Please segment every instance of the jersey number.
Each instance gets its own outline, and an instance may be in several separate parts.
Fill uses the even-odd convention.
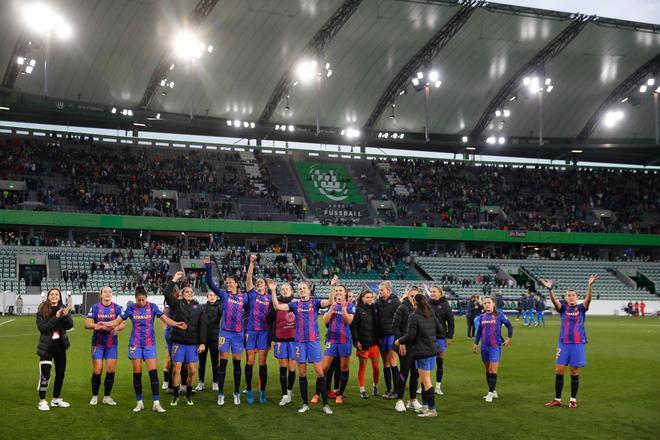
[[[219,345],[224,345],[225,343],[225,337],[219,337]]]
[[[300,348],[301,347],[297,346],[295,348],[295,357],[298,358],[300,357]]]
[[[557,348],[556,359],[559,359],[561,352],[561,348]]]
[[[172,354],[173,356],[176,355],[177,352],[179,348],[179,345],[174,345],[172,348]]]

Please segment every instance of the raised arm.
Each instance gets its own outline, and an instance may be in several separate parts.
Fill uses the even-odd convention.
[[[267,285],[271,292],[273,308],[276,310],[285,311],[289,311],[290,309],[288,305],[289,304],[281,304],[277,298],[276,291],[276,287],[277,285],[274,280],[270,279],[267,281]]]
[[[204,256],[204,262],[206,269],[206,279],[207,285],[216,295],[220,296],[221,289],[217,286],[213,280],[212,273],[212,265],[211,261],[210,256]]]
[[[561,304],[557,299],[552,289],[553,287],[553,282],[552,280],[542,279],[538,279],[541,283],[548,291],[550,299],[557,312],[561,312]]]
[[[593,285],[596,281],[598,278],[598,276],[594,274],[595,275],[591,275],[588,281],[588,285],[587,294],[585,299],[583,303],[584,310],[588,310],[592,299],[593,291]]]
[[[333,307],[329,307],[327,311],[325,312],[323,316],[323,320],[324,324],[328,325],[330,320],[334,313]]]
[[[165,300],[170,309],[172,310],[176,309],[177,301],[174,295],[174,289],[175,283],[179,282],[183,277],[183,272],[179,271],[174,274],[172,280],[168,284],[164,290],[164,294]]]
[[[249,265],[247,270],[246,279],[246,291],[251,291],[254,287],[254,281],[253,279],[254,267],[257,257],[256,255],[252,254],[251,254],[249,258]]]

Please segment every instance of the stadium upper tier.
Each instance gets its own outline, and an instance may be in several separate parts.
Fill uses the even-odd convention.
[[[660,227],[660,197],[657,171],[504,165],[408,159],[329,161],[306,162],[295,160],[293,155],[265,154],[258,150],[240,153],[110,146],[77,139],[0,138],[0,179],[4,181],[0,208],[156,216],[320,222],[327,224],[381,224],[515,230],[656,233]]]
[[[38,293],[52,287],[78,292],[85,291],[97,291],[108,284],[118,293],[131,294],[137,285],[146,285],[152,293],[159,293],[173,272],[183,270],[186,276],[186,283],[202,294],[207,291],[203,258],[207,255],[215,255],[213,277],[220,286],[225,276],[234,275],[244,287],[249,252],[243,248],[228,248],[215,251],[182,251],[173,246],[151,246],[146,248],[126,249],[9,246],[0,247],[0,289],[22,293]],[[441,257],[398,257],[393,266],[405,268],[402,272],[387,272],[396,293],[401,295],[409,285],[441,285],[449,298],[456,299],[473,295],[500,294],[509,302],[514,301],[542,278],[553,279],[558,294],[572,288],[584,295],[588,278],[592,273],[600,276],[594,293],[597,299],[628,300],[650,298],[660,282],[660,263],[568,260],[451,258]],[[288,282],[293,284],[302,279],[310,280],[317,296],[328,296],[330,273],[319,276],[307,277],[310,272],[315,274],[326,267],[322,261],[316,267],[317,260],[311,258],[301,269],[300,260],[289,253],[259,252],[259,258],[255,268],[255,277],[275,278],[279,283]],[[377,273],[365,273],[358,267],[345,267],[352,272],[342,274],[340,282],[356,294],[365,286],[375,291],[383,277]]]

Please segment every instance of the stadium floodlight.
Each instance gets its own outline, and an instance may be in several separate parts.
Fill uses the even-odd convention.
[[[554,86],[552,85],[548,85],[546,88],[546,92],[549,93],[551,93],[554,88]]]
[[[158,121],[159,120],[161,119],[161,114],[159,113],[157,113],[155,117]]]
[[[552,80],[550,79],[552,78],[545,78],[545,85],[547,86],[551,85]]]
[[[463,143],[467,143],[468,141],[468,136],[462,136],[462,141]]]
[[[25,71],[25,73],[30,74],[31,74],[34,68],[32,67],[34,66],[26,66]]]
[[[509,99],[508,101],[511,102],[515,101],[517,98],[517,96],[516,95],[512,95]]]
[[[296,76],[301,82],[306,83],[312,80],[317,74],[317,64],[316,60],[304,60],[299,62],[296,68]]]
[[[380,138],[384,137],[383,136],[383,133],[381,132],[379,132],[377,137]]]
[[[354,139],[360,137],[360,131],[354,128],[350,127],[349,128],[342,130],[341,133],[343,135],[350,139]]]
[[[26,58],[18,56],[20,57],[17,57],[17,64],[20,65],[24,65],[25,63],[25,59]]]
[[[249,122],[245,121],[243,123],[243,127],[246,128],[250,127],[249,126]]]
[[[606,113],[604,119],[605,126],[610,128],[615,126],[617,122],[623,119],[624,115],[622,110],[611,110]]]
[[[162,79],[160,83],[161,88],[162,87],[166,86],[167,82],[167,80],[166,79]]]
[[[646,93],[646,92],[648,88],[649,87],[645,84],[644,84],[639,87],[639,92],[642,93]]]
[[[510,110],[506,109],[504,109],[503,112],[503,116],[506,118],[510,117],[511,114]]]
[[[655,79],[653,78],[649,78],[647,81],[647,85],[649,86],[653,86],[655,83]]]
[[[212,53],[214,49],[215,48],[211,45],[208,45],[206,49],[208,53]]]
[[[501,145],[505,143],[506,141],[505,137],[499,137],[498,139],[498,143]]]
[[[255,122],[250,122],[250,128],[255,128],[256,125]]]
[[[231,127],[233,124],[232,120],[228,120],[226,121],[227,125]]]
[[[418,71],[416,75],[419,80],[420,78],[420,80],[424,78],[424,73],[420,71]]]
[[[116,107],[113,107],[111,110],[111,114],[116,114],[117,110]]]
[[[474,147],[466,147],[466,151],[467,150],[473,151],[477,149]]]
[[[431,82],[434,82],[438,80],[439,79],[439,75],[437,71],[433,70],[429,72],[429,78]]]
[[[383,138],[388,139],[389,137],[389,133],[384,133]]]
[[[199,38],[193,33],[187,30],[181,30],[176,36],[173,43],[173,47],[175,55],[182,59],[192,61],[200,59],[204,52],[209,51],[206,45],[200,42]]]
[[[38,34],[44,34],[49,36],[54,33],[60,38],[64,40],[68,39],[72,36],[73,32],[71,27],[62,16],[53,11],[50,6],[42,3],[35,3],[28,6],[23,9],[23,17],[28,29]]]
[[[233,126],[236,127],[240,127],[241,123],[241,121],[239,120],[234,120],[233,122]]]
[[[572,153],[578,154],[583,152],[583,150],[579,149],[575,149],[571,150],[571,154]]]
[[[655,93],[658,94],[660,93],[660,86],[659,86],[655,89]]]
[[[413,86],[418,87],[420,83],[419,79],[416,77],[411,80],[411,81],[413,85]]]
[[[498,110],[495,111],[495,115],[496,117],[500,117],[502,115],[502,111],[498,109]]]
[[[486,143],[489,144],[495,144],[496,140],[496,138],[491,136],[486,139]]]
[[[294,125],[289,125],[288,128],[289,131],[292,132],[296,129],[295,128]]]
[[[171,71],[175,68],[175,64],[173,63],[172,63],[169,68],[170,72]]]

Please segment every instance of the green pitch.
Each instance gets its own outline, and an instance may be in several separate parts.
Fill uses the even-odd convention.
[[[216,406],[216,394],[210,390],[210,375],[207,368],[207,390],[194,395],[195,406],[169,407],[170,396],[163,393],[162,402],[168,413],[151,413],[151,396],[147,373],[143,372],[143,393],[147,410],[133,414],[134,397],[130,364],[126,356],[129,327],[120,335],[120,355],[113,395],[119,406],[89,406],[91,365],[90,358],[90,331],[84,330],[81,317],[77,317],[75,331],[70,333],[71,347],[68,352],[68,366],[62,397],[73,405],[68,409],[52,409],[46,413],[37,411],[37,333],[34,317],[0,318],[0,434],[7,439],[48,438],[87,439],[148,438],[205,439],[210,438],[412,438],[519,438],[634,439],[657,438],[660,427],[660,320],[647,319],[589,317],[586,325],[590,342],[587,349],[588,365],[582,372],[577,410],[543,407],[554,394],[554,357],[558,332],[558,320],[550,317],[547,328],[524,328],[521,321],[514,321],[513,345],[504,349],[497,387],[500,398],[490,405],[481,398],[487,391],[483,366],[478,355],[471,354],[471,343],[465,335],[465,319],[458,316],[456,336],[446,355],[443,388],[445,395],[436,398],[439,418],[418,419],[411,411],[402,414],[394,411],[394,402],[376,398],[361,400],[357,394],[357,361],[353,360],[347,397],[343,405],[331,404],[336,414],[326,417],[317,405],[307,414],[296,413],[301,403],[297,377],[293,404],[283,408],[277,406],[280,396],[277,363],[269,357],[268,404],[248,406],[244,400],[239,408],[232,403],[233,377],[230,361],[225,388],[226,406]],[[160,332],[158,336],[159,366],[164,358],[165,346]],[[564,398],[567,403],[570,391],[570,380],[565,380]],[[371,390],[371,374],[367,368],[367,389]],[[314,387],[313,372],[310,376],[310,398]],[[380,391],[385,389],[381,373]],[[255,368],[254,385],[258,381]],[[158,374],[162,382],[162,367]]]

